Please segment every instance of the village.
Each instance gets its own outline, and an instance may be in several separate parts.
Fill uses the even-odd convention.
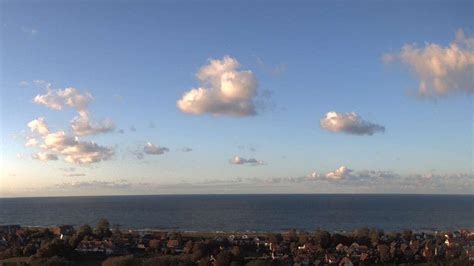
[[[293,230],[277,233],[235,232],[231,233],[219,232],[192,232],[169,230],[121,230],[117,228],[111,229],[109,222],[103,218],[94,229],[88,225],[79,226],[65,225],[49,228],[22,227],[18,225],[0,225],[0,265],[222,265],[344,265],[425,264],[474,265],[474,231],[463,229],[452,231],[414,232],[410,230],[386,233],[380,230],[364,228],[345,233],[317,230],[312,232]]]

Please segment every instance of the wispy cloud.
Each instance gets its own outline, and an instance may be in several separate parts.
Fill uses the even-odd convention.
[[[23,26],[20,29],[22,32],[27,34],[31,36],[34,36],[38,34],[40,32],[37,29],[29,27]]]

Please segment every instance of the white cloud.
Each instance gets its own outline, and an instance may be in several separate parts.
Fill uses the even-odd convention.
[[[73,177],[79,177],[86,176],[86,174],[80,173],[69,173],[71,174],[67,174],[64,176]]]
[[[29,86],[29,82],[27,81],[21,81],[17,84],[21,87],[25,87]]]
[[[88,108],[88,104],[93,100],[93,96],[89,93],[81,93],[76,89],[71,87],[64,89],[52,89],[51,84],[42,80],[37,80],[33,82],[38,85],[46,87],[48,93],[41,95],[37,95],[33,100],[34,103],[42,105],[54,110],[62,110],[66,105],[77,110],[78,115],[71,120],[71,126],[75,134],[79,136],[94,135],[113,131],[115,128],[114,122],[108,119],[98,122],[91,121]]]
[[[31,131],[39,134],[41,137],[40,141],[35,138],[29,138],[24,146],[31,147],[38,147],[43,151],[33,155],[33,158],[44,161],[51,160],[57,160],[59,155],[64,156],[64,160],[71,163],[80,164],[88,164],[110,159],[114,154],[114,150],[110,148],[101,146],[91,141],[80,141],[78,137],[72,135],[68,135],[63,131],[59,131],[51,133],[43,116],[28,123]]]
[[[130,188],[132,184],[126,180],[107,181],[93,180],[91,181],[82,181],[78,182],[64,183],[56,185],[56,187],[63,189],[94,189],[98,188],[107,189],[123,189]]]
[[[240,64],[235,58],[226,56],[221,60],[210,60],[208,65],[202,67],[196,75],[198,79],[201,83],[201,87],[192,89],[184,94],[181,99],[177,101],[177,107],[183,112],[198,115],[206,113],[216,115],[239,116],[247,116],[256,114],[255,105],[253,100],[257,93],[258,82],[255,75],[250,70],[244,71],[239,70]]]
[[[50,88],[47,89],[47,93],[43,95],[38,95],[32,100],[38,104],[43,105],[54,110],[62,110],[66,105],[72,108],[75,108],[78,112],[85,111],[89,102],[93,99],[92,94],[88,93],[83,94],[79,93],[77,89],[71,87],[63,90],[60,89],[54,90]]]
[[[149,142],[143,148],[144,153],[148,154],[157,155],[164,154],[164,153],[169,151],[169,149],[165,147],[163,147],[157,146]]]
[[[115,153],[113,149],[99,145],[92,141],[81,141],[76,137],[67,135],[63,130],[44,136],[43,143],[40,147],[45,150],[53,152],[64,156],[64,160],[67,162],[77,164],[87,164],[94,163],[110,159]]]
[[[55,154],[40,152],[39,153],[33,154],[32,157],[34,159],[42,161],[58,160],[58,158]]]
[[[235,156],[235,157],[229,160],[230,165],[231,164],[238,165],[248,164],[255,165],[262,165],[265,163],[261,160],[258,160],[254,158],[252,158],[246,159],[239,156]]]
[[[29,122],[28,125],[28,126],[32,132],[35,132],[41,135],[46,135],[49,133],[49,129],[44,117],[40,117],[36,119]]]
[[[447,47],[432,43],[426,43],[424,47],[420,48],[415,44],[407,44],[402,47],[399,54],[390,56],[398,59],[403,63],[408,66],[419,79],[418,94],[425,97],[433,97],[445,95],[456,92],[474,93],[474,81],[473,77],[474,69],[474,38],[467,37],[462,30],[458,30],[455,40]]]
[[[37,139],[33,138],[29,138],[25,144],[26,147],[35,147],[39,144],[38,143]]]
[[[334,171],[328,172],[325,176],[327,179],[336,181],[346,179],[352,171],[352,170],[344,166],[342,166],[340,167]]]
[[[79,136],[90,135],[94,135],[113,131],[115,128],[114,122],[108,119],[98,122],[94,122],[90,120],[88,112],[82,112],[71,121],[71,126],[75,134]]]
[[[38,34],[39,31],[37,29],[24,26],[22,26],[21,29],[21,31],[30,35],[33,36],[37,34]]]
[[[357,113],[353,112],[348,113],[328,112],[325,117],[320,120],[320,124],[321,128],[325,129],[331,132],[336,133],[342,132],[344,133],[356,135],[372,135],[378,132],[385,132],[385,127],[374,123],[363,120]]]

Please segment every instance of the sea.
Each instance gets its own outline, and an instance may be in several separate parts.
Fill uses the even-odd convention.
[[[401,195],[395,194],[373,195],[325,194],[265,195],[173,195],[117,196],[55,197],[27,198],[0,198],[0,224],[18,224],[24,226],[34,226],[47,227],[65,224],[78,226],[83,224],[96,225],[99,219],[104,218],[108,219],[111,225],[122,229],[198,231],[215,232],[279,232],[291,229],[312,231],[319,229],[343,232],[365,227],[394,231],[409,229],[418,231],[454,230],[463,228],[474,229],[474,195]]]

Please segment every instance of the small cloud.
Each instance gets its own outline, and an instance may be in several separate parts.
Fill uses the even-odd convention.
[[[389,64],[395,61],[396,59],[397,61],[397,56],[393,54],[385,54],[382,56],[382,60],[384,64]]]
[[[155,124],[153,122],[149,122],[148,127],[150,129],[154,129],[155,128]]]
[[[70,173],[72,174],[67,174],[64,176],[73,177],[79,177],[86,176],[86,174],[80,173]]]
[[[248,164],[255,165],[262,165],[265,163],[261,160],[258,160],[254,158],[245,159],[245,158],[239,156],[235,156],[235,157],[229,160],[230,165],[231,164],[238,165]]]
[[[183,152],[189,152],[193,151],[193,149],[188,147],[185,147],[180,150]]]
[[[43,136],[48,134],[49,133],[49,129],[44,117],[40,117],[36,119],[31,121],[28,124],[29,129],[30,127],[31,132],[35,132]]]
[[[26,87],[30,85],[28,81],[21,81],[17,84],[21,87]]]
[[[26,147],[35,147],[39,144],[38,143],[37,139],[33,138],[29,138],[25,144]]]
[[[33,154],[32,157],[33,159],[43,161],[58,160],[58,158],[55,154],[40,152],[39,153]]]
[[[135,127],[135,125],[134,127],[133,125],[129,127],[129,130],[133,132],[136,132],[137,131]]]
[[[337,181],[340,180],[346,179],[352,171],[352,170],[344,166],[342,166],[340,167],[334,171],[333,171],[326,173],[325,177],[329,180]]]
[[[288,67],[286,63],[280,63],[274,66],[268,65],[263,61],[263,59],[257,56],[256,58],[257,64],[258,66],[266,72],[274,76],[280,76],[284,74],[287,71]]]
[[[153,155],[157,155],[164,154],[164,153],[169,151],[169,149],[165,147],[163,147],[157,146],[149,142],[144,146],[143,151],[144,153]]]
[[[327,112],[325,117],[320,120],[320,124],[321,128],[325,129],[331,132],[336,133],[342,132],[347,134],[358,135],[372,135],[378,132],[384,132],[386,127],[367,121],[363,120],[358,114],[354,112],[349,113]]]
[[[279,64],[272,68],[271,73],[272,75],[279,76],[283,75],[287,70],[287,64],[286,64],[280,63],[282,64]]]
[[[119,129],[117,132],[121,134],[124,134],[125,133],[123,129]]]
[[[64,172],[75,172],[76,170],[76,168],[74,167],[68,167],[64,168],[60,168],[58,169]]]
[[[24,26],[22,26],[21,29],[21,31],[28,34],[32,36],[37,35],[39,31],[37,29]]]
[[[199,88],[194,88],[186,92],[176,104],[179,110],[183,112],[196,115],[207,114],[229,116],[250,116],[256,114],[254,98],[257,94],[258,83],[255,74],[248,70],[239,70],[240,64],[236,59],[226,55],[222,60],[210,60],[208,65],[203,66],[196,75],[201,84]]]

